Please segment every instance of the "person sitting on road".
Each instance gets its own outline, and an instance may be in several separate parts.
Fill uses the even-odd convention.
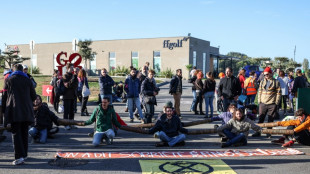
[[[180,120],[178,116],[174,115],[173,114],[172,107],[168,106],[170,107],[166,107],[165,112],[156,123],[154,127],[149,130],[149,134],[153,134],[158,131],[159,131],[158,135],[161,141],[161,142],[155,144],[156,147],[168,146],[172,147],[176,145],[185,145],[185,135],[183,135],[188,133],[188,129],[183,128]],[[180,131],[183,134],[179,134]]]
[[[83,125],[89,125],[96,121],[96,129],[95,133],[93,137],[93,144],[95,147],[99,145],[103,138],[104,140],[105,138],[106,144],[111,145],[113,142],[113,138],[115,137],[115,133],[113,129],[113,125],[114,125],[120,129],[121,125],[117,120],[116,114],[114,109],[112,108],[114,107],[109,107],[110,101],[110,97],[104,97],[101,104],[94,110],[89,120],[85,121]]]
[[[51,136],[59,131],[58,127],[53,128],[53,123],[54,123],[58,126],[59,126],[58,120],[59,118],[51,111],[49,109],[46,103],[42,103],[42,99],[40,95],[37,95],[36,99],[34,102],[34,107],[33,105],[34,113],[34,123],[31,127],[28,132],[29,134],[33,139],[32,138],[32,143],[42,143],[42,144],[46,143],[47,137],[51,137]]]
[[[300,108],[295,112],[295,116],[298,118],[294,120],[285,121],[281,121],[277,122],[278,126],[280,126],[284,127],[288,126],[287,130],[288,129],[293,129],[294,131],[293,139],[286,143],[285,142],[285,136],[282,137],[278,140],[273,140],[272,143],[275,144],[282,144],[282,147],[289,147],[293,145],[296,141],[301,144],[310,146],[310,115],[307,116],[306,111],[305,113],[304,109]]]
[[[228,137],[229,141],[226,142],[221,145],[222,148],[231,146],[232,145],[238,146],[242,145],[243,146],[247,145],[247,139],[249,131],[250,127],[251,128],[257,132],[260,132],[261,128],[257,125],[251,120],[244,115],[242,109],[237,109],[234,114],[233,117],[227,124],[220,126],[217,130],[220,135],[224,135]]]

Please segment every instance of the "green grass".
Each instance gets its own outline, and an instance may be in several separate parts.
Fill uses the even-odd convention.
[[[33,75],[34,78],[37,83],[36,92],[37,94],[42,96],[43,101],[45,102],[47,101],[47,97],[43,97],[42,94],[42,85],[50,85],[50,82],[52,78],[52,76],[42,75]],[[89,77],[89,86],[91,93],[91,94],[89,97],[89,101],[98,101],[99,87],[98,77]],[[116,82],[122,81],[123,82],[125,81],[125,77],[113,77],[113,80]],[[0,79],[0,87],[3,88],[4,84],[4,76],[1,76]],[[159,80],[156,80],[156,83],[160,83],[163,81]]]

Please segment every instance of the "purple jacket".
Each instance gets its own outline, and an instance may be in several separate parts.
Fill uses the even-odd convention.
[[[218,116],[210,118],[213,120],[211,121],[218,121],[222,120],[222,125],[226,124],[230,119],[232,119],[233,116],[232,113],[228,112],[224,112],[222,113]]]

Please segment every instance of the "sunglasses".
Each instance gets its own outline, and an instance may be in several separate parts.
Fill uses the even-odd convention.
[[[268,76],[270,74],[264,74],[264,76]]]

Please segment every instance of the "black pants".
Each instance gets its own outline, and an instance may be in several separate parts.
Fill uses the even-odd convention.
[[[259,119],[258,123],[263,123],[265,119],[266,115],[268,115],[268,122],[273,122],[274,120],[275,115],[277,111],[277,105],[275,104],[271,104],[267,105],[262,103],[259,106]]]
[[[54,106],[54,110],[58,113],[58,109],[60,100],[60,96],[59,95],[55,95],[54,97],[53,106]]]
[[[154,104],[145,104],[145,123],[152,123],[152,118],[154,114]]]
[[[304,130],[302,131],[301,131],[297,133],[294,134],[295,138],[296,138],[297,142],[301,144],[310,146],[310,132],[308,130]]]
[[[82,96],[82,91],[78,91],[78,98],[81,103],[81,112],[85,112],[83,111],[87,110],[87,106],[86,108],[89,96],[85,97]]]
[[[197,97],[195,102],[194,107],[195,110],[193,111],[197,112],[197,106],[199,102],[199,109],[201,113],[202,111],[202,103],[203,101],[202,94],[203,96],[202,92],[196,92]]]
[[[280,110],[282,107],[282,102],[284,106],[284,111],[288,110],[287,109],[287,101],[288,95],[282,95],[280,101],[280,103],[278,107]]]
[[[74,120],[74,100],[76,99],[64,99],[64,113],[63,118],[65,119],[69,119]]]
[[[15,159],[23,158],[28,156],[28,129],[29,123],[27,122],[16,122],[11,124],[11,128],[13,144],[14,151],[15,155]]]

